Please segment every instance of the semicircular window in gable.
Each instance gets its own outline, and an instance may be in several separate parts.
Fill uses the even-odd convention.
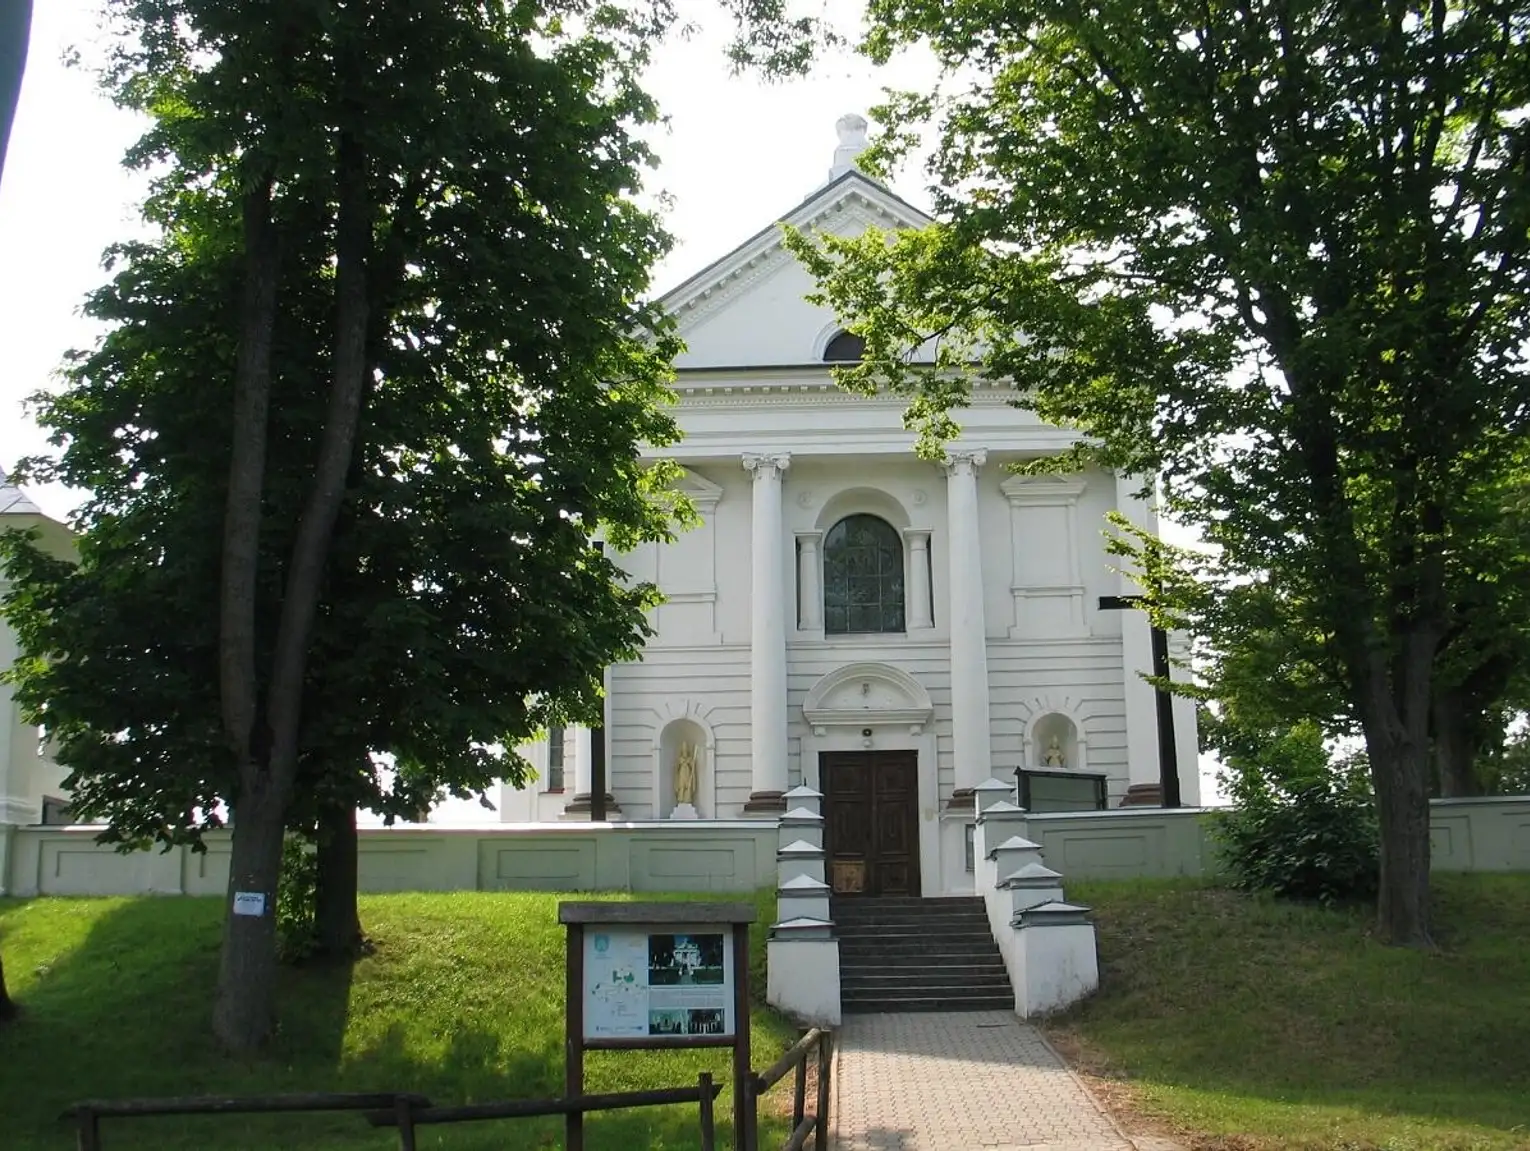
[[[831,339],[825,348],[822,359],[826,362],[857,362],[863,359],[865,350],[865,337],[846,331],[841,331]]]

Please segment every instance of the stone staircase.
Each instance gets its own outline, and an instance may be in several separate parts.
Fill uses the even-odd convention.
[[[971,1010],[1015,1010],[1015,996],[1000,952],[993,937],[982,898],[837,897],[832,900],[832,916],[840,942],[841,1000],[844,1013]]]

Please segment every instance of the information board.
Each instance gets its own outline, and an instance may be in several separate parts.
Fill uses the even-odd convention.
[[[733,964],[729,960],[729,930],[718,924],[683,926],[590,926],[583,934],[583,1033],[586,1040],[704,1037],[732,1038],[736,1031]]]

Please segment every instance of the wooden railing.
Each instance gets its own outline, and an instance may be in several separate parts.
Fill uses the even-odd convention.
[[[435,1108],[426,1096],[410,1093],[287,1094],[238,1097],[213,1096],[80,1101],[60,1116],[76,1126],[78,1151],[101,1151],[101,1121],[192,1115],[218,1116],[357,1111],[374,1127],[397,1127],[401,1151],[415,1151],[417,1127],[465,1122],[541,1117],[665,1105],[697,1104],[701,1151],[716,1151],[715,1101],[721,1089],[705,1071],[694,1086],[541,1099],[497,1101]],[[790,1135],[782,1151],[804,1151],[811,1136],[815,1151],[828,1151],[833,1042],[832,1033],[814,1027],[767,1070],[750,1075],[746,1114],[734,1117],[738,1151],[758,1151],[758,1110],[760,1097],[794,1071]],[[809,1060],[816,1068],[816,1098],[812,1114],[806,1110]],[[217,1139],[208,1139],[203,1145],[217,1147]]]
[[[100,1124],[103,1119],[128,1119],[185,1115],[247,1115],[251,1114],[397,1110],[428,1107],[430,1100],[422,1095],[402,1093],[308,1093],[242,1097],[207,1096],[116,1100],[89,1100],[74,1104],[60,1117],[76,1125],[78,1151],[99,1151],[101,1145]]]
[[[695,1086],[545,1099],[513,1100],[434,1108],[426,1096],[403,1093],[299,1094],[240,1097],[201,1097],[83,1101],[68,1108],[61,1118],[76,1124],[79,1151],[101,1151],[100,1121],[184,1115],[226,1116],[260,1114],[353,1111],[361,1112],[374,1127],[397,1127],[402,1151],[415,1151],[417,1126],[500,1119],[511,1119],[689,1103],[699,1106],[700,1144],[702,1151],[715,1151],[714,1102],[720,1090],[709,1073],[701,1073]],[[217,1140],[210,1139],[204,1145],[215,1148]]]
[[[367,1115],[367,1120],[375,1126],[398,1126],[401,1151],[416,1151],[416,1126],[504,1119],[526,1118],[687,1103],[699,1104],[700,1144],[702,1151],[715,1151],[714,1102],[722,1087],[713,1083],[710,1073],[699,1074],[697,1086],[599,1094],[588,1094],[576,1097],[532,1100],[512,1100],[453,1106],[382,1110]]]
[[[758,1104],[760,1097],[789,1073],[795,1071],[790,1138],[783,1146],[783,1151],[803,1151],[810,1136],[814,1136],[814,1151],[828,1151],[833,1045],[832,1033],[814,1027],[768,1069],[754,1076],[750,1091],[751,1106],[747,1124],[741,1125],[740,1151],[758,1151]],[[816,1106],[812,1114],[806,1114],[808,1060],[816,1056]]]

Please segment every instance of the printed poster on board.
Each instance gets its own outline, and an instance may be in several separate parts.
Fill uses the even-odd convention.
[[[586,930],[584,938],[584,1034],[586,1039],[676,1038],[700,1036],[729,1037],[734,1036],[733,983],[726,930],[683,928],[603,928]]]

